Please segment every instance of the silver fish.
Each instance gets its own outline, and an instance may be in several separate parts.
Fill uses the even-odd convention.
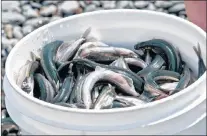
[[[173,90],[175,89],[178,84],[178,82],[173,82],[171,83],[164,83],[160,85],[160,88],[164,90],[164,91],[168,91],[166,92],[168,93]]]
[[[112,83],[119,87],[124,92],[134,96],[139,96],[139,92],[138,94],[134,88],[133,83],[133,82],[130,78],[126,77],[123,76],[123,75],[112,71],[104,68],[96,67],[96,70],[92,72],[88,75],[84,81],[82,88],[81,87],[82,91],[81,91],[82,93],[83,101],[86,106],[86,108],[90,108],[92,103],[91,96],[91,92],[95,83],[101,80],[108,81],[110,83]]]
[[[58,62],[64,62],[70,60],[71,60],[71,58],[76,52],[81,45],[85,40],[84,38],[81,38],[75,41],[71,41],[62,43],[62,44],[58,49],[56,55],[56,59],[54,59]]]
[[[124,60],[125,60],[127,64],[133,65],[138,67],[145,68],[147,67],[147,63],[142,60],[143,59],[137,58],[124,58]]]
[[[146,102],[136,97],[126,96],[121,96],[117,95],[115,98],[115,100],[120,101],[124,103],[126,103],[126,105],[137,106],[139,106],[145,104]]]
[[[94,90],[92,92],[92,101],[94,104],[97,99],[100,93],[99,94],[100,90],[100,86],[98,86],[94,87]],[[102,88],[102,85],[101,86]]]
[[[95,103],[94,104],[93,109],[107,109],[112,108],[113,102],[116,95],[115,90],[115,88],[110,85],[112,84],[107,85],[109,86],[104,86],[102,90]]]
[[[33,75],[35,71],[39,66],[39,62],[35,61],[28,61],[27,60],[26,65],[23,66],[20,70],[19,76],[17,80],[17,84],[20,85],[21,89],[28,93],[29,95],[33,96],[34,83],[34,79]]]
[[[121,68],[129,70],[128,64],[126,62],[123,57],[121,57],[111,63],[110,66],[120,67]]]
[[[128,49],[115,47],[105,47],[101,46],[103,47],[95,47],[87,48],[82,50],[79,56],[82,58],[87,58],[93,60],[106,61],[111,60],[115,60],[119,58],[120,56],[127,57],[133,57],[137,58],[138,57],[137,54],[132,51]]]
[[[152,57],[151,57],[149,52],[150,52],[147,48],[146,52],[147,52],[145,59],[146,64],[149,65],[151,63]]]
[[[81,45],[76,54],[74,58],[78,58],[83,49],[94,47],[101,46],[99,47],[104,46],[102,47],[110,46],[102,42],[98,41],[93,41],[95,42],[85,42],[85,43]]]

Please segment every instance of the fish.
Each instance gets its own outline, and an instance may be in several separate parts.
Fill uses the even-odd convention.
[[[73,85],[74,87],[74,82],[73,78],[74,78],[72,71],[69,76],[65,78],[63,83],[60,89],[60,90],[55,97],[54,96],[53,102],[66,102],[69,98],[70,95],[72,91]]]
[[[179,68],[180,61],[177,51],[173,45],[166,41],[162,39],[153,39],[149,40],[142,42],[137,43],[134,47],[136,50],[139,49],[148,48],[146,49],[153,48],[158,48],[162,50],[165,54],[167,56],[169,65],[168,68],[169,70],[177,72]]]
[[[94,85],[99,81],[106,81],[114,84],[127,94],[135,96],[139,96],[139,93],[136,92],[133,85],[131,85],[133,81],[129,78],[128,77],[124,77],[123,75],[112,71],[107,69],[102,68],[97,66],[95,71],[91,72],[86,78],[84,81],[82,88],[82,93],[83,101],[86,106],[86,108],[90,109],[92,102],[91,97],[91,93]]]
[[[115,87],[114,87],[110,84],[107,85],[109,86],[104,86],[102,90],[94,104],[93,103],[92,109],[111,109],[112,107],[115,96],[116,96]]]
[[[122,101],[120,101],[114,100],[112,104],[112,108],[124,108],[134,106],[132,104],[126,103]]]
[[[56,40],[56,41],[51,42],[45,45],[42,50],[41,53],[41,61],[40,61],[47,78],[51,83],[56,92],[59,90],[60,78],[58,74],[57,69],[56,67],[54,58],[56,54],[56,52],[58,48],[63,42],[64,41],[60,41]]]
[[[186,64],[184,68],[183,77],[182,75],[175,89],[171,91],[170,91],[169,95],[170,95],[174,94],[187,87],[190,82],[191,78],[191,74],[190,70]]]
[[[152,96],[157,96],[156,100],[161,99],[169,96],[167,95],[169,94],[163,93],[166,91],[161,91],[165,89],[162,88],[156,83],[154,78],[158,76],[171,77],[175,78],[180,79],[180,74],[176,72],[167,70],[155,70],[157,71],[153,71],[148,74],[146,78],[146,83],[145,81],[144,89],[152,94]]]
[[[169,83],[167,82],[162,84],[161,83],[160,87],[162,90],[163,91],[167,92],[165,93],[169,93],[169,92],[174,90],[175,89],[176,89],[177,84],[178,86],[178,82],[171,82]]]
[[[83,49],[94,47],[103,47],[101,46],[105,47],[110,46],[102,42],[98,41],[94,41],[92,42],[86,42],[81,45],[76,54],[74,57],[74,58],[78,58],[79,57],[81,52],[82,52]]]
[[[132,51],[128,49],[115,47],[111,47],[99,46],[101,47],[96,47],[86,48],[82,50],[79,56],[81,57],[79,58],[85,58],[95,61],[113,61],[117,59],[121,56],[126,57],[133,57],[137,58],[138,57],[137,54]]]
[[[137,58],[124,58],[125,62],[129,65],[133,65],[137,67],[141,67],[143,69],[147,67],[147,63],[142,60],[143,59]]]
[[[201,77],[206,70],[206,67],[203,60],[201,56],[202,54],[201,53],[200,44],[198,43],[197,47],[193,46],[193,48],[198,58],[198,71],[197,78]]]
[[[149,72],[158,70],[165,64],[165,60],[159,55],[156,55],[152,62],[148,65],[146,65],[148,66],[144,68],[138,72],[137,71],[137,75],[145,78]]]
[[[144,101],[138,98],[139,97],[126,96],[122,96],[116,95],[115,100],[119,101],[120,102],[121,100],[122,103],[126,103],[126,105],[137,106],[138,106],[142,105],[146,103],[146,101]]]
[[[40,91],[40,98],[38,99],[43,100],[47,102],[52,102],[53,99],[55,95],[55,91],[50,82],[42,75],[38,73],[37,72],[34,76],[34,80],[36,81],[36,87],[37,85]]]
[[[128,65],[123,57],[121,57],[111,63],[110,65],[113,66],[118,67],[129,70],[129,69]]]
[[[152,57],[151,58],[149,51],[150,53],[150,50],[146,50],[145,63],[148,65],[151,63]]]
[[[77,58],[78,59],[73,59],[72,62],[75,66],[75,64],[80,64],[85,66],[86,67],[90,67],[88,68],[94,69],[98,66],[100,66],[100,67],[108,69],[112,71],[126,76],[131,78],[133,81],[134,86],[136,90],[136,91],[140,92],[138,91],[142,91],[142,87],[144,82],[142,78],[141,77],[137,75],[133,72],[129,70],[117,67],[115,67],[107,65],[103,65],[87,59],[83,59]]]

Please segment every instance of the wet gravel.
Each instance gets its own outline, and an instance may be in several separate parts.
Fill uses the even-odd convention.
[[[151,10],[171,14],[182,18],[187,19],[184,2],[182,1],[172,1],[168,0],[162,1],[138,1],[134,0],[128,1],[94,1],[90,0],[82,1],[52,1],[35,0],[31,1],[2,1],[2,26],[1,30],[2,38],[2,44],[1,57],[2,59],[1,64],[2,68],[1,70],[2,74],[1,81],[5,73],[5,62],[9,53],[15,44],[22,38],[39,27],[40,27],[50,22],[69,16],[86,12],[91,12],[99,10],[118,9],[128,9]],[[1,135],[21,135],[21,133],[17,126],[16,126],[10,122],[1,123],[2,130]],[[2,119],[9,119],[9,115],[7,112],[5,105],[3,88],[1,88],[1,99]]]

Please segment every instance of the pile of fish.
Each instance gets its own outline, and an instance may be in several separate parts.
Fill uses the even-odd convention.
[[[118,47],[112,47],[94,38],[88,38],[92,28],[88,28],[79,38],[71,41],[61,41],[57,40],[49,43],[43,47],[38,55],[32,52],[31,53],[32,60],[27,60],[26,64],[21,67],[17,80],[17,85],[24,91],[30,95],[46,102],[71,108],[92,109],[102,109],[121,108],[135,106],[140,106],[147,103],[165,98],[178,92],[190,85],[207,70],[201,57],[201,51],[198,43],[198,46],[193,48],[198,57],[199,63],[198,61],[199,71],[197,77],[193,76],[192,71],[182,59],[178,49],[168,42],[162,39],[153,39],[138,43],[134,46],[134,50]]]

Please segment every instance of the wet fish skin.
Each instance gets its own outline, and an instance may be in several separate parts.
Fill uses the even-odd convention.
[[[96,70],[90,73],[86,78],[83,84],[82,89],[82,93],[83,101],[87,108],[90,108],[92,103],[91,96],[92,89],[96,82],[98,82],[100,80],[109,81],[107,82],[112,83],[116,85],[122,89],[122,90],[131,95],[135,96],[139,96],[139,92],[138,94],[133,87],[134,86],[129,86],[128,81],[127,82],[126,77],[124,77],[120,74],[113,72],[113,71],[101,68],[102,69],[97,70],[97,67]]]
[[[108,86],[104,86],[100,94],[95,102],[92,107],[94,109],[108,109],[112,108],[113,102],[116,95],[115,90],[114,86],[113,88],[112,85],[109,84]]]
[[[148,48],[150,47],[155,48],[159,48],[163,50],[168,59],[169,66],[168,67],[169,70],[177,72],[179,67],[180,61],[180,59],[179,59],[177,51],[174,46],[173,46],[168,42],[162,39],[150,39],[152,40],[148,40],[143,42],[138,43],[133,47],[137,50],[138,49]]]
[[[45,45],[42,50],[41,55],[41,61],[40,61],[47,78],[51,83],[53,87],[54,87],[56,92],[60,89],[59,88],[58,83],[60,82],[60,78],[57,71],[55,64],[54,56],[56,55],[56,52],[58,48],[63,42],[64,41],[60,41],[56,40],[56,41],[51,42]]]
[[[38,87],[39,85],[40,93],[40,99],[45,101],[48,102],[52,102],[53,99],[55,94],[55,90],[54,89],[50,83],[45,77],[38,73],[34,75],[34,79],[37,83]]]

